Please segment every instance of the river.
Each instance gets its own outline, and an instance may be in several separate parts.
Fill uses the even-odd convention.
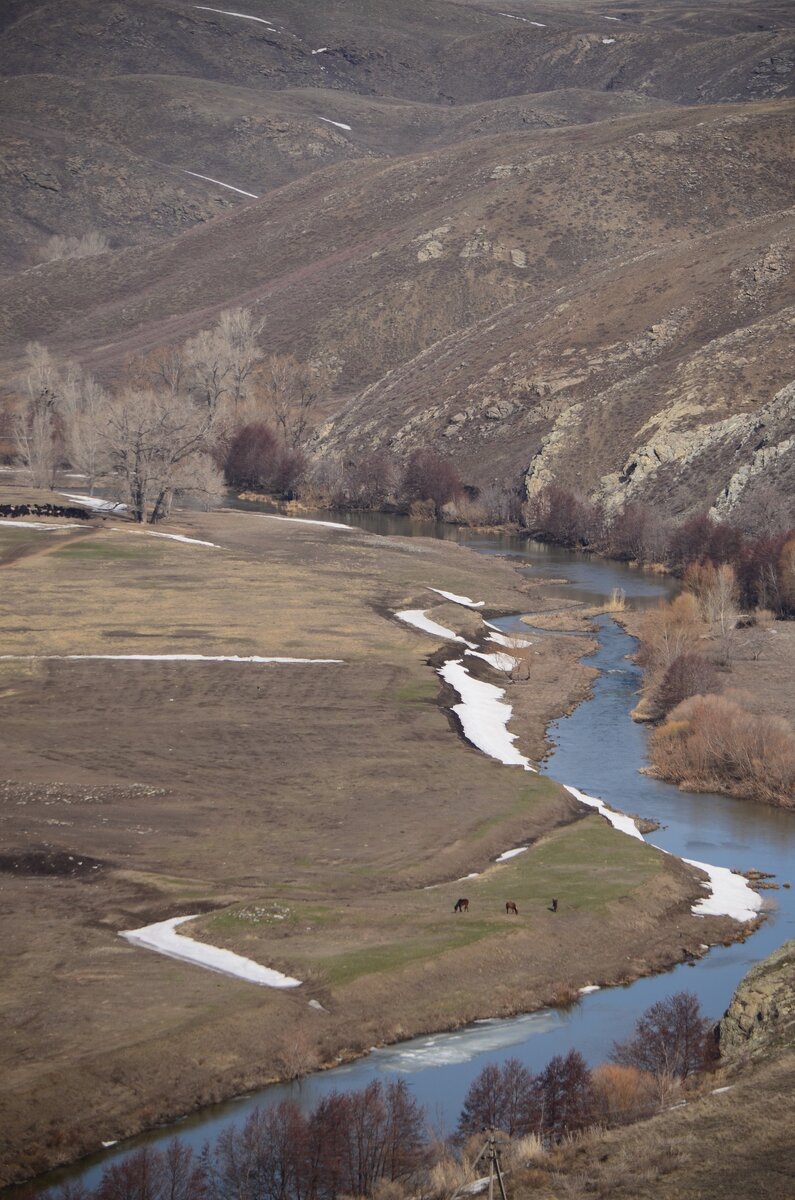
[[[177,1123],[112,1148],[70,1170],[40,1179],[34,1195],[68,1178],[95,1187],[105,1166],[144,1144],[165,1145],[176,1133],[197,1151],[231,1121],[242,1122],[254,1107],[292,1097],[309,1108],[328,1091],[356,1089],[396,1072],[406,1077],[435,1125],[454,1125],[467,1087],[485,1064],[514,1056],[536,1071],[552,1056],[576,1047],[592,1065],[605,1059],[614,1040],[627,1034],[638,1015],[653,1002],[683,988],[696,993],[706,1014],[716,1018],[723,1014],[736,985],[751,966],[795,934],[795,889],[764,892],[770,906],[768,917],[748,940],[728,947],[715,946],[702,960],[628,985],[586,994],[571,1010],[545,1010],[509,1019],[482,1021],[458,1032],[422,1038],[375,1050],[352,1064],[310,1076],[300,1084],[270,1086],[253,1095],[211,1107]],[[795,848],[795,816],[784,811],[709,794],[692,795],[638,773],[646,754],[646,730],[628,717],[635,702],[640,672],[628,659],[636,643],[608,616],[597,618],[599,648],[584,660],[600,669],[590,697],[548,730],[555,747],[540,769],[555,779],[605,799],[614,808],[660,821],[661,828],[646,840],[672,853],[716,865],[774,872],[778,882],[788,881]],[[509,535],[472,535],[449,526],[413,523],[401,517],[317,514],[321,519],[340,520],[386,535],[456,537],[482,554],[506,554],[525,561],[534,578],[561,579],[560,595],[599,604],[617,587],[624,589],[630,607],[653,604],[676,591],[675,580],[584,555],[543,546]],[[496,622],[505,632],[529,632],[516,616]]]

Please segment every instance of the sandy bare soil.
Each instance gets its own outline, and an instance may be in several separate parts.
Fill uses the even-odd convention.
[[[427,590],[431,586],[487,601],[487,614],[555,607],[507,563],[438,541],[390,539],[243,514],[216,513],[173,522],[167,530],[211,542],[210,548],[153,537],[114,519],[64,533],[0,527],[3,601],[0,652],[7,655],[195,654],[340,659],[337,664],[42,659],[0,660],[0,720],[5,744],[0,789],[0,1010],[4,1027],[1,1109],[3,1181],[23,1177],[143,1126],[287,1073],[298,1053],[304,1064],[327,1063],[379,1041],[544,1004],[586,983],[629,979],[730,933],[733,923],[692,918],[688,905],[700,888],[685,868],[584,813],[555,782],[489,759],[463,740],[432,664],[441,643],[394,620],[394,608],[427,607],[441,624],[472,637],[481,618]],[[304,985],[286,993],[253,986],[132,947],[117,932],[186,913],[204,913],[190,933],[300,978]],[[533,645],[528,682],[507,685],[523,753],[542,753],[545,724],[583,694],[590,674],[577,664],[583,641]],[[465,885],[472,909],[462,920],[451,913],[464,874],[483,873]],[[521,844],[528,853],[496,866],[496,855]],[[556,918],[545,910],[551,894],[566,897]],[[520,920],[504,917],[507,896],[519,903]],[[481,677],[501,681],[484,663]]]

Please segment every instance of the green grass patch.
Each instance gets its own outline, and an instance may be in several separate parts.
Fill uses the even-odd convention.
[[[561,915],[570,909],[599,908],[629,895],[656,874],[660,868],[660,852],[642,842],[619,833],[598,816],[593,816],[554,832],[523,854],[476,879],[468,881],[464,889],[474,910],[481,904],[496,911],[501,909],[508,898],[532,910],[546,907],[553,896],[559,898]],[[453,891],[461,892],[462,883],[444,889],[451,896]]]
[[[397,689],[395,693],[395,700],[401,704],[434,703],[439,690],[438,685],[434,680],[419,679],[409,681]]]
[[[121,559],[134,560],[152,559],[154,555],[149,547],[135,546],[122,546],[106,541],[91,540],[84,542],[75,542],[54,551],[54,557],[72,559],[83,559],[91,561],[101,561]]]
[[[436,958],[446,951],[459,949],[491,935],[500,930],[500,926],[494,921],[462,921],[454,926],[449,926],[443,931],[434,931],[434,936],[419,937],[397,943],[382,943],[317,960],[313,965],[323,971],[332,985],[345,985],[363,976],[397,970],[413,962],[428,958]]]

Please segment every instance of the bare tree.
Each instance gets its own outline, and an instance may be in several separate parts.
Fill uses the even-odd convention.
[[[266,399],[285,444],[295,449],[303,445],[311,426],[313,413],[325,383],[325,377],[309,364],[300,362],[292,355],[271,356],[266,363],[264,381]]]
[[[107,425],[109,414],[109,398],[94,378],[76,369],[71,371],[63,386],[62,409],[64,443],[67,457],[72,467],[85,476],[88,491],[91,496],[97,480],[107,473],[109,463]]]
[[[265,326],[264,318],[256,319],[249,308],[239,307],[225,312],[220,315],[218,329],[226,344],[230,367],[230,390],[233,409],[236,414],[246,394],[246,384],[254,368],[263,356],[258,340]]]
[[[185,472],[189,465],[195,465],[206,452],[214,415],[205,407],[200,407],[184,396],[126,389],[108,404],[107,449],[111,468],[117,480],[121,494],[135,521],[154,523],[168,516],[175,489],[185,484]]]
[[[708,1060],[708,1040],[713,1024],[702,1016],[698,999],[693,993],[682,991],[652,1005],[637,1019],[632,1035],[625,1042],[615,1042],[610,1057],[613,1062],[651,1073],[658,1081],[661,1092],[675,1079],[684,1080],[702,1068]]]
[[[56,410],[61,399],[63,384],[58,367],[47,348],[38,343],[30,343],[26,348],[28,368],[25,378],[26,400],[14,419],[14,437],[16,449],[28,474],[33,488],[51,488],[54,484],[58,458]]]

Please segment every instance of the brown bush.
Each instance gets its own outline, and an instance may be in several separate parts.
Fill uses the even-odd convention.
[[[631,1123],[652,1114],[657,1108],[657,1086],[652,1075],[635,1067],[606,1063],[595,1068],[592,1073],[595,1115],[598,1121],[606,1127]]]
[[[434,503],[438,515],[443,506],[461,494],[463,490],[463,485],[453,465],[446,459],[431,449],[417,449],[411,455],[407,463],[400,485],[400,495],[405,501],[429,500]]]
[[[720,690],[720,680],[712,663],[699,654],[685,653],[677,656],[667,668],[654,694],[654,701],[662,713],[666,713],[688,698],[701,694],[714,693]]]
[[[704,790],[716,790],[795,808],[795,734],[788,722],[780,718],[758,715],[748,711],[736,697],[707,695],[693,697],[676,706],[667,722],[653,733],[649,742],[649,758],[662,777]]]

